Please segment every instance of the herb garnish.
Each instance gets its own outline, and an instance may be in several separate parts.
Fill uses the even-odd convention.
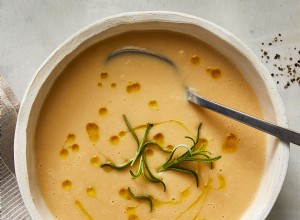
[[[185,136],[185,138],[190,139],[193,143],[194,144],[190,147],[186,146],[188,145],[181,144],[176,146],[167,160],[158,170],[158,172],[166,171],[169,170],[178,171],[190,174],[194,176],[196,180],[196,184],[198,188],[198,184],[199,186],[198,176],[196,172],[190,169],[184,168],[180,166],[177,166],[181,163],[185,161],[200,162],[209,162],[212,164],[213,161],[219,160],[222,157],[220,156],[215,157],[211,158],[212,157],[208,156],[212,154],[208,151],[204,149],[204,144],[200,144],[202,145],[197,149],[196,147],[199,143],[199,139],[200,129],[202,125],[202,123],[199,124],[197,131],[196,137],[195,141],[192,137],[188,136]],[[173,159],[174,155],[176,151],[179,147],[183,147],[187,149],[185,153],[180,156]]]
[[[148,147],[156,146],[162,151],[171,154],[166,161],[158,170],[158,172],[168,171],[169,170],[183,172],[194,176],[195,177],[197,188],[199,184],[198,175],[194,170],[182,167],[182,162],[207,162],[211,163],[211,169],[212,167],[212,162],[220,159],[221,156],[214,157],[210,157],[211,153],[204,149],[204,144],[199,145],[200,134],[200,130],[202,123],[198,126],[196,137],[195,139],[189,136],[184,137],[192,141],[192,146],[190,147],[184,144],[180,144],[176,146],[173,150],[168,150],[164,148],[157,143],[156,142],[147,140],[149,133],[154,124],[148,123],[143,137],[141,141],[138,139],[137,135],[125,115],[122,115],[128,129],[133,136],[137,144],[137,150],[133,158],[128,161],[124,164],[118,165],[110,161],[105,163],[100,166],[103,167],[110,167],[114,169],[121,170],[129,166],[133,166],[138,160],[139,162],[138,167],[135,173],[131,170],[129,171],[133,179],[138,178],[142,173],[142,175],[146,181],[154,183],[161,183],[163,186],[165,192],[166,190],[166,186],[162,179],[160,179],[153,174],[150,169],[147,162],[145,150],[147,146]],[[152,200],[150,196],[144,195],[134,195],[128,186],[128,191],[131,196],[136,199],[140,199],[147,200],[150,205],[150,211],[152,211]],[[174,156],[178,148],[183,147],[188,150],[180,156]]]
[[[133,194],[133,193],[129,187],[128,188],[128,193],[132,198],[141,200],[145,200],[149,202],[150,209],[150,213],[152,210],[152,206],[153,208],[152,204],[152,200],[150,196],[146,195],[137,195]]]
[[[167,150],[162,147],[157,143],[152,141],[147,141],[147,138],[151,129],[153,126],[153,124],[148,123],[142,141],[139,140],[135,132],[127,119],[125,115],[123,115],[123,118],[130,132],[133,136],[137,144],[137,150],[135,155],[132,159],[125,163],[120,165],[117,165],[112,162],[107,162],[101,165],[101,167],[105,167],[108,166],[114,169],[116,169],[120,170],[125,168],[129,166],[133,166],[138,159],[139,157],[139,164],[137,170],[135,174],[131,169],[130,172],[131,175],[134,179],[137,178],[142,174],[145,180],[149,182],[157,183],[161,183],[163,186],[165,192],[166,190],[166,186],[164,182],[160,179],[155,176],[151,171],[147,163],[145,151],[146,146],[157,146],[161,151],[169,153],[172,151],[168,150]]]

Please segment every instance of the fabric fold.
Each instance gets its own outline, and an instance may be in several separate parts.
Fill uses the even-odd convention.
[[[17,182],[14,172],[15,172],[14,165],[14,136],[17,117],[18,112],[20,104],[16,97],[10,88],[1,75],[0,76],[0,219],[7,220],[16,220],[14,219],[30,220],[31,219],[22,199]]]

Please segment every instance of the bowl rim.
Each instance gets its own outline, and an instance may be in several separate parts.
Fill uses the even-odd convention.
[[[144,22],[163,22],[161,21],[174,22],[191,23],[197,26],[214,33],[219,38],[225,41],[242,53],[247,54],[247,59],[254,64],[268,90],[269,96],[274,104],[274,109],[278,125],[288,127],[286,114],[284,106],[276,86],[267,69],[259,60],[255,54],[241,41],[227,30],[211,22],[201,18],[187,14],[169,11],[144,11],[142,12],[129,12],[110,16],[95,22],[79,31],[69,38],[50,54],[38,69],[26,90],[21,103],[16,126],[15,134],[14,147],[15,167],[17,180],[23,200],[31,216],[35,219],[42,219],[34,203],[30,189],[29,183],[26,152],[27,152],[27,127],[32,106],[39,91],[47,77],[50,75],[56,65],[64,59],[64,56],[68,55],[84,42],[93,37],[93,34],[98,34],[104,31],[121,24],[126,24]],[[278,168],[279,172],[277,186],[272,198],[269,198],[268,204],[262,211],[260,218],[266,218],[273,206],[279,194],[283,184],[287,171],[289,159],[289,144],[281,141],[282,147],[281,152],[284,159],[280,167]]]

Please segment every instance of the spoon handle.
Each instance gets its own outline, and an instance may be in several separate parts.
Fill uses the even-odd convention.
[[[257,118],[252,116],[230,108],[214,102],[204,98],[196,94],[189,88],[186,89],[187,95],[187,100],[195,104],[209,109],[216,112],[224,115],[241,122],[255,128],[275,136],[285,141],[293,143],[300,146],[300,134],[296,132],[276,125]]]

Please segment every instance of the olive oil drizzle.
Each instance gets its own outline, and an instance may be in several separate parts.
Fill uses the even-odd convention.
[[[192,183],[191,185],[187,187],[183,190],[181,191],[179,195],[179,199],[178,200],[172,199],[167,201],[163,201],[155,198],[152,198],[153,206],[153,207],[157,207],[161,205],[176,205],[178,204],[188,197],[190,194],[191,187],[194,185]]]
[[[199,219],[197,218],[200,213],[200,211],[202,208],[204,203],[204,199],[205,199],[209,192],[212,188],[211,187],[212,183],[212,179],[210,178],[209,178],[206,184],[203,185],[202,190],[202,191],[198,196],[186,209],[182,211],[180,215],[178,215],[175,219],[177,220],[182,218],[185,213],[189,211],[198,204],[202,201],[202,205],[201,206],[197,206],[198,211],[196,215],[195,215],[193,219]]]
[[[81,203],[80,201],[76,200],[75,199],[75,204],[80,210],[89,220],[93,220],[92,216],[89,214]]]

